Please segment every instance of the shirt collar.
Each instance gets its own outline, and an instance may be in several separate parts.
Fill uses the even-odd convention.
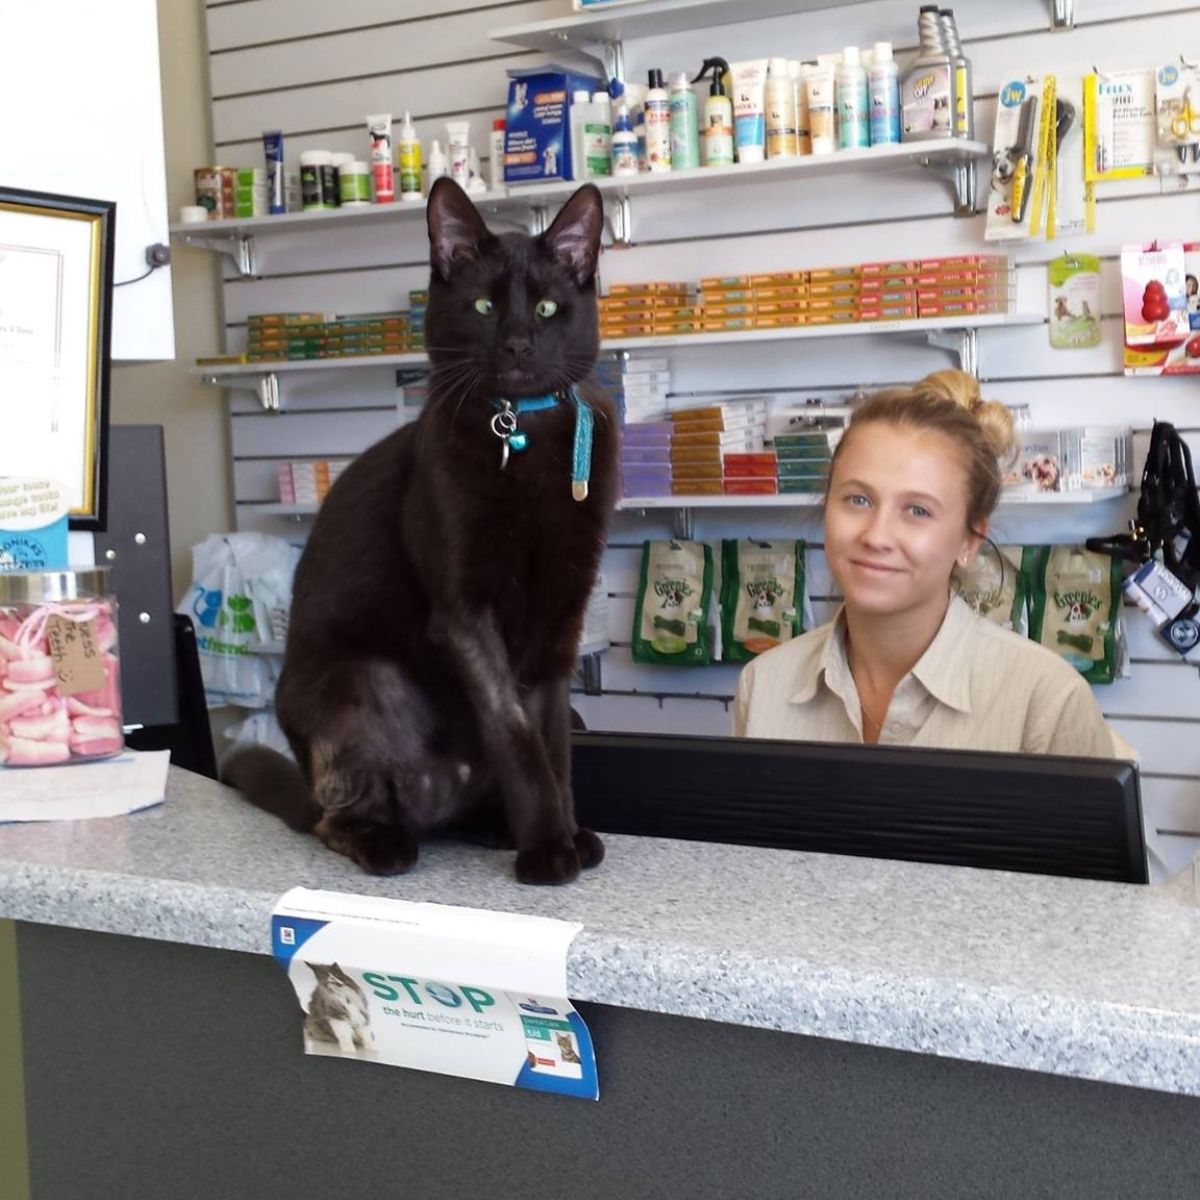
[[[939,702],[964,713],[971,712],[969,674],[965,667],[964,643],[970,635],[975,616],[963,600],[955,594],[950,599],[945,618],[934,640],[910,673]],[[791,703],[805,703],[813,699],[821,682],[845,700],[856,694],[845,649],[844,606],[838,610],[829,630],[818,661],[818,669],[800,680],[790,699]]]

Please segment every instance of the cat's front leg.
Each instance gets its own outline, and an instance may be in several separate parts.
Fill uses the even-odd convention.
[[[542,732],[548,758],[558,784],[564,820],[572,835],[582,868],[587,869],[596,866],[602,861],[605,851],[603,842],[593,831],[579,827],[576,819],[571,781],[571,746],[570,739],[571,719],[569,681],[564,679],[536,685],[526,690],[524,699],[527,710]]]
[[[330,1017],[327,1022],[330,1029],[337,1041],[339,1049],[343,1054],[351,1055],[355,1054],[354,1033],[354,1028],[349,1020]]]
[[[574,880],[581,868],[580,857],[575,845],[573,824],[566,820],[560,786],[548,758],[541,728],[530,716],[522,700],[499,628],[490,612],[458,612],[442,618],[430,631],[435,639],[445,645],[454,662],[477,720],[484,749],[501,790],[506,814],[517,849],[516,874],[523,883],[556,884]]]

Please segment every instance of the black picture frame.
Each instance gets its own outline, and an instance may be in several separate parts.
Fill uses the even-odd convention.
[[[113,275],[117,202],[0,186],[0,213],[17,212],[53,220],[88,221],[92,229],[88,279],[89,305],[86,395],[80,399],[89,406],[85,418],[85,443],[83,460],[73,466],[83,474],[83,502],[70,510],[69,527],[74,530],[97,532],[106,530],[112,329]]]

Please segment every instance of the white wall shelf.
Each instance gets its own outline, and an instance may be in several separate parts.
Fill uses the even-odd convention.
[[[905,170],[930,170],[945,176],[954,192],[957,215],[974,213],[976,163],[990,158],[992,148],[984,142],[949,140],[850,150],[749,164],[590,180],[610,199],[610,216],[615,242],[627,244],[633,241],[632,203],[636,197],[741,184],[802,181],[840,175]],[[423,200],[377,205],[171,225],[171,235],[184,245],[226,254],[242,276],[253,276],[259,272],[258,238],[291,233],[313,234],[356,227],[374,227],[425,220],[426,204]],[[517,184],[471,197],[486,216],[530,226],[535,231],[547,225],[549,207],[564,201],[581,185],[577,180],[541,184]]]
[[[818,493],[792,493],[769,495],[737,495],[641,497],[622,498],[617,505],[618,511],[641,511],[663,509],[716,509],[821,507],[825,497]],[[1001,496],[1000,507],[1024,508],[1045,505],[1089,505],[1122,498],[1130,494],[1126,487],[1019,496]]]
[[[978,354],[977,332],[981,329],[1044,323],[1045,318],[1039,314],[1008,313],[976,316],[952,322],[939,319],[851,323],[840,325],[747,330],[672,336],[604,340],[600,351],[631,353],[641,350],[685,349],[700,346],[888,335],[918,335],[956,355],[963,370],[977,374]],[[372,367],[427,367],[429,359],[422,353],[409,354],[203,365],[196,368],[194,373],[210,384],[258,390],[265,410],[279,411],[278,376],[319,371],[360,369]]]

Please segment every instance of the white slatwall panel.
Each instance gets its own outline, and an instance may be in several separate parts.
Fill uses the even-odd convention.
[[[482,154],[491,118],[503,112],[506,66],[539,62],[538,56],[487,39],[494,28],[566,14],[566,0],[528,0],[500,5],[461,0],[242,0],[208,6],[215,159],[237,165],[260,164],[262,129],[283,128],[291,163],[303,148],[364,151],[367,112],[412,110],[423,138],[442,137],[447,116],[467,116]],[[637,198],[634,247],[604,254],[601,272],[608,283],[979,251],[983,220],[954,220],[944,180],[912,169],[888,177],[834,179],[807,187],[784,183]],[[1104,345],[1088,352],[1051,352],[1044,325],[982,332],[981,371],[989,396],[1030,406],[1037,424],[1126,421],[1145,431],[1156,416],[1200,431],[1200,387],[1192,380],[1126,380],[1121,372],[1118,252],[1123,242],[1200,237],[1196,200],[1144,179],[1101,189],[1096,235],[1066,243],[1017,246],[1019,308],[1045,312],[1046,264],[1067,246],[1101,255]],[[990,140],[998,86],[1013,73],[1054,68],[1061,74],[1152,65],[1167,46],[1200,54],[1200,7],[1159,0],[1081,0],[1075,31],[1050,34],[1045,0],[960,0],[956,15],[975,68],[977,136]],[[228,349],[241,348],[248,314],[282,309],[349,313],[403,307],[408,289],[425,286],[428,267],[423,220],[416,217],[383,228],[291,233],[259,240],[260,279],[226,278],[224,300]],[[302,541],[307,525],[258,510],[276,498],[275,467],[280,459],[352,454],[395,427],[393,371],[377,368],[284,378],[284,412],[266,417],[248,392],[229,393],[238,524]],[[1176,868],[1200,846],[1200,670],[1177,661],[1135,609],[1127,609],[1133,676],[1096,694],[1111,723],[1143,756],[1148,833],[1160,866]],[[641,540],[670,533],[666,514],[622,514],[616,518],[606,559],[613,647],[603,658],[603,696],[576,695],[577,707],[592,727],[714,733],[725,732],[737,668],[647,668],[631,663],[629,643]],[[946,364],[946,356],[915,337],[882,337],[696,349],[670,354],[676,390],[701,395],[716,389],[833,396],[858,388],[907,381]],[[916,6],[911,0],[878,0],[768,21],[744,23],[625,46],[629,76],[638,79],[649,66],[690,69],[715,52],[731,60],[783,50],[793,58],[890,37],[900,57],[914,42]],[[725,536],[804,537],[810,542],[809,587],[818,621],[827,619],[837,601],[821,552],[821,515],[812,509],[697,513],[696,535],[714,542]],[[1006,509],[997,514],[993,533],[1001,542],[1065,542],[1120,529],[1133,505],[1119,502],[1084,508]]]

